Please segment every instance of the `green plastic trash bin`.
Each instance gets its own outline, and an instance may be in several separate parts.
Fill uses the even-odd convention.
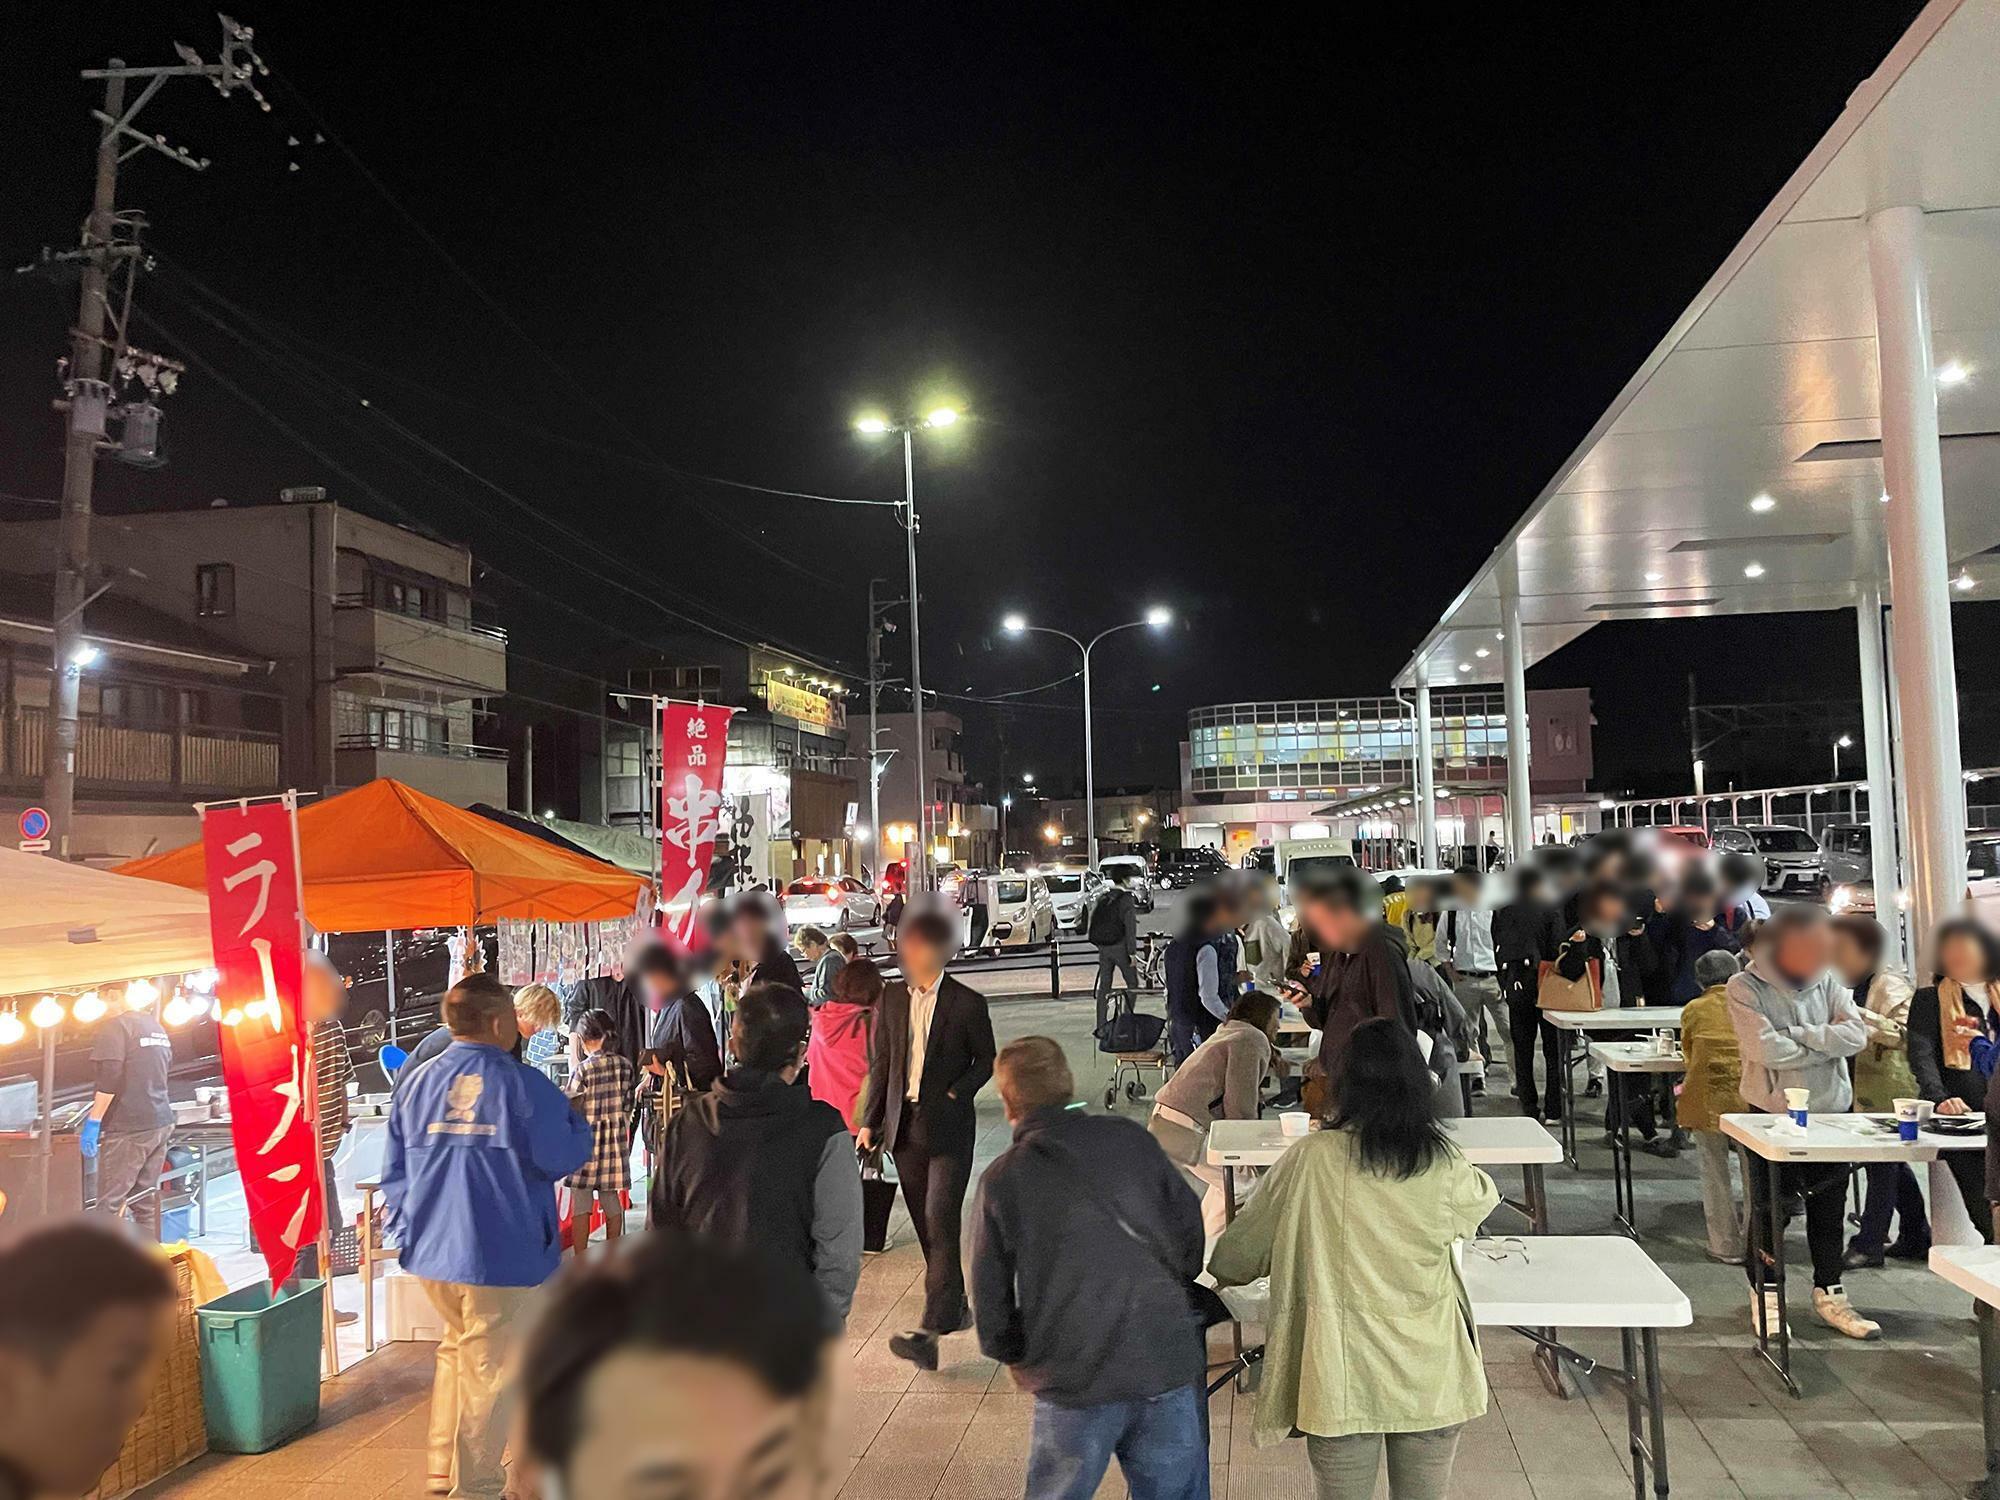
[[[268,1451],[313,1424],[319,1412],[324,1281],[303,1280],[273,1296],[268,1283],[259,1283],[228,1294],[197,1308],[201,1377],[210,1447],[218,1451],[249,1454]]]

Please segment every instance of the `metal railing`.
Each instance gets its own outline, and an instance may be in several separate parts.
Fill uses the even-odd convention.
[[[339,735],[336,744],[338,750],[366,750],[423,755],[441,758],[505,762],[510,756],[507,748],[413,737],[405,734],[365,731]]]
[[[488,639],[504,644],[508,639],[506,631],[501,627],[481,625],[467,620],[462,621],[394,609],[379,602],[366,593],[340,593],[334,596],[334,608],[341,611],[370,610],[401,620],[407,620],[435,626],[441,630]]]

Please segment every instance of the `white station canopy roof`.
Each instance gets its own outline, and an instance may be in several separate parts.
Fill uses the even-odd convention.
[[[1421,660],[1433,686],[1500,680],[1501,578],[1517,567],[1526,659],[1531,666],[1604,620],[1836,609],[1854,604],[1863,583],[1887,585],[1874,308],[1865,217],[1876,210],[1913,204],[1924,208],[1950,556],[1981,598],[1999,591],[2000,483],[2000,0],[1934,0],[1878,69],[1422,643],[1396,681],[1409,686]]]

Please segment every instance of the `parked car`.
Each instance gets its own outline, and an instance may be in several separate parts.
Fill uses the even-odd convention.
[[[876,892],[885,903],[892,895],[907,892],[907,865],[904,860],[886,862]]]
[[[935,890],[946,900],[958,902],[966,874],[964,867],[952,862],[941,862],[934,867]]]
[[[1260,871],[1265,874],[1275,876],[1278,872],[1277,851],[1273,845],[1260,845],[1247,850],[1240,858],[1240,868],[1247,871]]]
[[[1763,868],[1759,886],[1765,893],[1825,900],[1831,888],[1821,844],[1806,831],[1782,824],[1721,825],[1712,831],[1712,848],[1719,853],[1740,853],[1756,857]]]
[[[1865,824],[1836,824],[1826,827],[1822,840],[1822,852],[1828,878],[1835,887],[1860,881],[1870,881],[1873,877],[1871,828]]]
[[[1058,917],[1045,875],[1039,872],[1000,872],[980,877],[969,884],[967,905],[972,914],[971,947],[993,949],[1036,945],[1052,941],[1058,932]]]
[[[1991,923],[2000,920],[2000,833],[1975,833],[1967,839],[1967,896],[1975,912]],[[1872,879],[1862,878],[1833,884],[1828,904],[1835,914],[1851,912],[1873,915],[1878,908]]]
[[[873,925],[880,921],[882,902],[864,883],[852,876],[794,879],[780,895],[787,927],[794,930],[807,925],[841,931]]]
[[[1156,882],[1165,889],[1183,889],[1223,872],[1227,867],[1220,852],[1211,847],[1201,846],[1162,852]]]
[[[1155,904],[1150,867],[1141,855],[1114,855],[1103,857],[1099,863],[1099,873],[1108,878],[1112,871],[1122,869],[1130,872],[1127,888],[1133,893],[1137,909],[1142,912],[1152,912]]]
[[[1084,912],[1088,899],[1102,887],[1102,879],[1095,871],[1056,869],[1042,872],[1060,926],[1064,931],[1081,932]]]

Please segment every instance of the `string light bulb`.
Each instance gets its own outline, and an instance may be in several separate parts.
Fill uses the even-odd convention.
[[[26,1029],[18,1014],[12,1010],[0,1012],[0,1045],[10,1045],[21,1040],[25,1036]]]
[[[157,986],[149,980],[144,978],[131,981],[127,986],[125,993],[125,1002],[128,1008],[135,1011],[149,1008],[159,1000],[160,992]]]
[[[75,1020],[81,1023],[90,1024],[102,1019],[106,1013],[107,1007],[100,995],[94,990],[81,995],[73,1004],[72,1013]]]
[[[29,1020],[39,1029],[47,1030],[60,1024],[65,1014],[60,1002],[52,995],[45,995],[35,1005],[30,1012]]]

